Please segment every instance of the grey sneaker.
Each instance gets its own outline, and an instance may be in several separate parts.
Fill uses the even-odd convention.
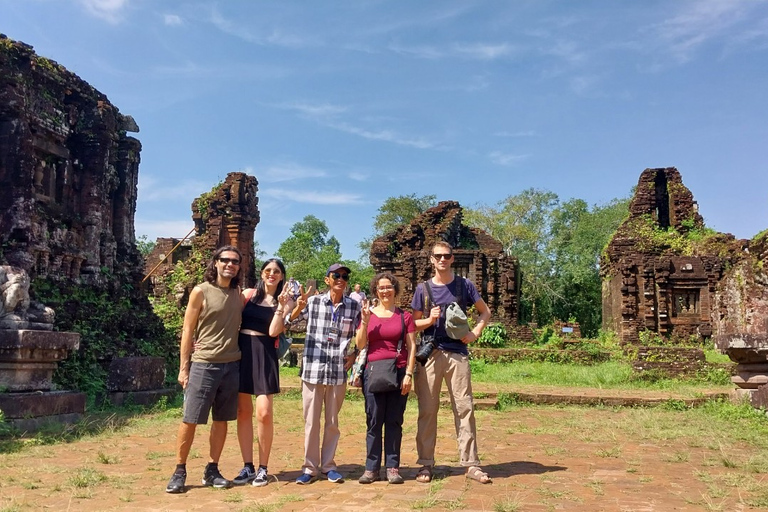
[[[215,488],[229,488],[232,486],[232,482],[223,477],[220,472],[218,468],[214,466],[206,465],[202,481],[202,485],[207,486],[211,486]]]
[[[386,472],[387,474],[387,479],[390,484],[404,484],[404,479],[399,473],[399,468],[387,468]]]
[[[245,485],[249,483],[253,482],[257,475],[255,471],[249,467],[245,466],[241,470],[237,476],[232,481],[234,485]]]
[[[362,476],[357,480],[361,484],[370,484],[380,479],[378,472],[371,471],[365,470]]]
[[[185,487],[186,473],[174,472],[166,488],[166,493],[184,493]]]
[[[263,467],[259,467],[252,483],[253,486],[258,487],[266,486],[268,483],[268,476],[267,469]]]

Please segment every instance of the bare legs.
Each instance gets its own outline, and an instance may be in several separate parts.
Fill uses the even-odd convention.
[[[259,465],[268,466],[268,465],[274,433],[273,412],[273,395],[260,395],[256,397],[256,408],[257,430],[259,445]]]
[[[227,432],[227,421],[213,421],[211,427],[209,439],[209,450],[210,462],[218,463],[226,440]],[[195,434],[197,425],[189,423],[181,423],[177,436],[177,464],[186,464]]]
[[[237,426],[237,435],[242,457],[244,462],[253,462],[253,406],[252,395],[239,392],[238,397]]]
[[[273,412],[273,395],[257,395],[256,400],[255,415],[256,415],[259,456],[259,465],[268,466],[274,433]],[[237,426],[238,440],[244,462],[253,461],[253,443],[254,433],[253,424],[254,408],[252,395],[241,393],[238,396],[238,405]]]

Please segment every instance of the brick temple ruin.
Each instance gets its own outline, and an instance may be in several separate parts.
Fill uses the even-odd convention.
[[[765,269],[768,258],[768,230],[749,240],[736,238],[730,234],[718,233],[706,228],[690,190],[683,185],[680,173],[674,168],[655,168],[643,170],[629,208],[629,216],[618,229],[601,257],[601,273],[603,280],[603,328],[615,330],[624,344],[641,345],[643,331],[661,335],[669,344],[699,342],[713,337],[717,347],[738,363],[732,381],[741,391],[751,397],[755,405],[768,405],[768,389],[760,388],[768,383],[768,276]],[[641,347],[636,367],[647,369],[655,359],[662,365],[683,367],[689,364],[703,363],[703,353],[684,355],[684,347]]]
[[[432,244],[441,240],[452,244],[454,256],[453,270],[457,274],[469,279],[473,282],[492,313],[491,321],[502,323],[510,329],[516,328],[519,316],[520,286],[521,275],[518,260],[504,253],[502,244],[482,230],[465,226],[462,222],[462,209],[457,201],[444,201],[391,232],[375,239],[371,245],[370,262],[377,272],[388,271],[397,277],[401,284],[400,306],[409,308],[416,285],[434,275],[429,256]]]
[[[725,328],[728,321],[728,300],[721,291],[727,269],[745,258],[749,253],[749,241],[735,239],[733,235],[713,232],[704,228],[704,222],[691,192],[683,185],[680,173],[674,168],[645,169],[641,175],[629,208],[629,216],[617,230],[606,249],[601,262],[601,272],[603,279],[603,328],[615,330],[624,343],[639,343],[639,333],[646,330],[674,339],[708,338]]]
[[[45,280],[48,286],[59,289],[65,300],[69,289],[86,287],[117,300],[130,300],[130,318],[119,326],[124,340],[111,339],[107,352],[99,356],[105,371],[112,365],[113,355],[140,356],[139,340],[160,343],[155,334],[164,332],[145,295],[139,291],[143,262],[135,243],[134,224],[141,143],[129,134],[139,131],[134,119],[122,113],[100,92],[56,62],[36,54],[31,46],[11,40],[0,34],[0,227],[0,265],[7,266],[7,274],[24,282],[31,300],[15,301],[21,304],[35,302],[35,279]],[[13,358],[23,366],[23,355],[50,352],[49,361],[59,361],[64,347],[48,341],[43,331],[30,331],[19,323],[14,331],[11,322],[26,322],[23,306],[15,306],[13,311],[0,312],[7,320],[6,325],[14,334],[5,333],[3,339],[9,341],[0,348],[0,358]],[[87,315],[79,304],[69,304],[65,315],[74,323],[88,320],[77,315]],[[23,378],[23,371],[2,365],[13,374],[10,378]],[[36,380],[51,387],[50,376]],[[29,390],[23,386],[5,386],[11,390]],[[81,352],[89,348],[81,340],[79,348]],[[77,344],[69,343],[68,348],[77,348]]]
[[[27,271],[31,277],[52,275],[98,282],[104,273],[141,271],[141,259],[135,245],[134,216],[136,205],[140,142],[127,133],[139,131],[132,117],[123,114],[100,92],[53,61],[36,55],[30,46],[1,37],[0,42],[0,174],[0,203],[3,207],[0,217],[0,239],[4,260]]]
[[[178,305],[186,304],[187,296],[197,282],[190,271],[190,279],[173,290],[169,290],[166,282],[169,275],[178,263],[190,262],[193,254],[199,254],[206,264],[210,254],[223,245],[233,245],[241,251],[243,258],[241,265],[242,273],[242,284],[249,287],[255,285],[257,274],[254,265],[254,232],[260,220],[258,205],[258,182],[256,178],[241,172],[228,173],[224,181],[208,192],[195,199],[192,204],[192,218],[194,222],[194,237],[187,241],[171,238],[158,238],[154,250],[146,257],[145,272],[150,278],[153,295],[157,297],[173,295]]]

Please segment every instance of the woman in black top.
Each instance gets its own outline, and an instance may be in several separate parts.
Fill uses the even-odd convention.
[[[293,308],[288,288],[283,289],[285,268],[281,261],[273,258],[265,262],[261,268],[261,278],[254,289],[243,290],[244,307],[238,342],[242,355],[240,370],[240,386],[238,398],[237,430],[239,443],[245,466],[233,481],[237,486],[251,483],[255,486],[263,486],[268,484],[267,467],[273,439],[273,395],[279,392],[279,367],[277,355],[278,337],[284,328],[284,318]],[[259,443],[259,464],[258,471],[253,464],[253,421],[254,409],[252,395],[256,396],[255,410]]]

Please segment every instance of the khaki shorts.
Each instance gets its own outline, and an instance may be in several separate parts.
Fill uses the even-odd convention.
[[[239,382],[239,361],[227,363],[191,363],[188,384],[184,391],[184,397],[183,422],[193,424],[207,424],[209,414],[212,410],[213,421],[232,421],[236,419],[237,413]]]

